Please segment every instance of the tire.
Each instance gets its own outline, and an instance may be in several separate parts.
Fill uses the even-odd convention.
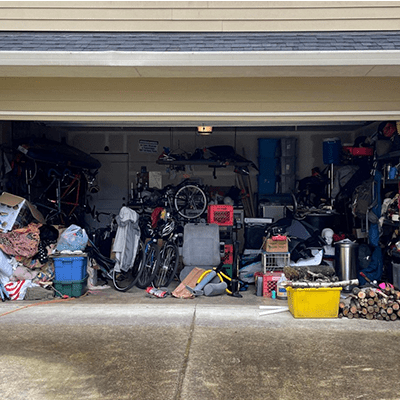
[[[180,188],[176,193],[174,199],[174,205],[178,213],[183,217],[187,219],[194,219],[199,217],[203,214],[206,209],[207,205],[207,199],[206,195],[203,190],[199,187],[195,185],[188,184]]]
[[[139,288],[144,289],[151,285],[158,271],[160,263],[160,248],[155,242],[151,242],[146,245],[144,261],[136,283],[136,286]]]
[[[117,291],[125,292],[131,289],[136,284],[144,262],[144,244],[140,239],[139,242],[136,256],[131,267],[125,273],[124,271],[116,272],[114,269],[112,275],[112,280],[114,287]]]
[[[173,280],[177,271],[179,263],[179,250],[176,244],[172,242],[168,242],[161,248],[160,266],[153,282],[154,286],[159,288],[162,287],[168,287]]]

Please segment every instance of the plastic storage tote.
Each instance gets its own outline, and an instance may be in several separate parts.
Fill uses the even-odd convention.
[[[54,280],[53,283],[54,287],[56,290],[56,297],[61,297],[60,292],[62,295],[66,295],[70,297],[79,297],[86,293],[88,276],[81,280],[65,281],[60,281]]]
[[[67,281],[82,280],[86,276],[87,270],[87,256],[71,257],[56,257],[53,259],[55,272],[55,280],[60,281]]]
[[[339,309],[340,295],[342,288],[340,287],[336,288],[297,288],[287,287],[287,293],[289,310],[295,318],[337,318]]]
[[[268,157],[280,157],[281,155],[280,143],[280,139],[270,138],[259,138],[258,140],[259,156],[267,158]]]

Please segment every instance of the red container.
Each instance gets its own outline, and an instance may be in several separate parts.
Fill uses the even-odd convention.
[[[273,290],[277,291],[277,283],[282,274],[282,272],[268,272],[264,274],[263,275],[263,297],[267,297],[271,298],[272,296],[272,292]]]
[[[225,244],[224,247],[224,253],[223,260],[223,264],[233,264],[233,245],[231,244]]]
[[[216,224],[222,226],[233,226],[234,216],[234,211],[233,206],[229,205],[209,205],[207,215],[207,222],[211,224]]]
[[[344,151],[349,153],[354,156],[372,156],[373,154],[373,148],[371,147],[357,147],[343,146],[343,149]]]

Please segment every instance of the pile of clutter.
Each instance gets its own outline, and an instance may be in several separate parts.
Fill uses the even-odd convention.
[[[52,285],[55,281],[55,272],[53,256],[57,254],[66,253],[82,254],[88,242],[88,237],[84,229],[75,225],[71,225],[65,229],[47,224],[39,211],[25,199],[5,192],[0,197],[0,292],[2,301],[9,300],[33,300],[53,298],[57,289]]]
[[[54,267],[52,262],[49,257],[56,247],[59,236],[59,230],[53,226],[33,222],[24,227],[5,232],[0,233],[0,280],[2,299],[19,300],[27,299],[32,300],[38,298],[49,298],[54,297],[54,293],[44,288],[50,285],[54,277]]]

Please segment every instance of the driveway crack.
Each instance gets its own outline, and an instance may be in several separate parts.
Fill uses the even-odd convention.
[[[183,383],[185,378],[188,365],[189,356],[192,343],[194,328],[195,328],[196,310],[196,305],[195,305],[192,319],[190,327],[189,332],[188,338],[184,354],[184,357],[181,369],[179,373],[177,389],[174,398],[174,400],[180,400],[181,398]]]

